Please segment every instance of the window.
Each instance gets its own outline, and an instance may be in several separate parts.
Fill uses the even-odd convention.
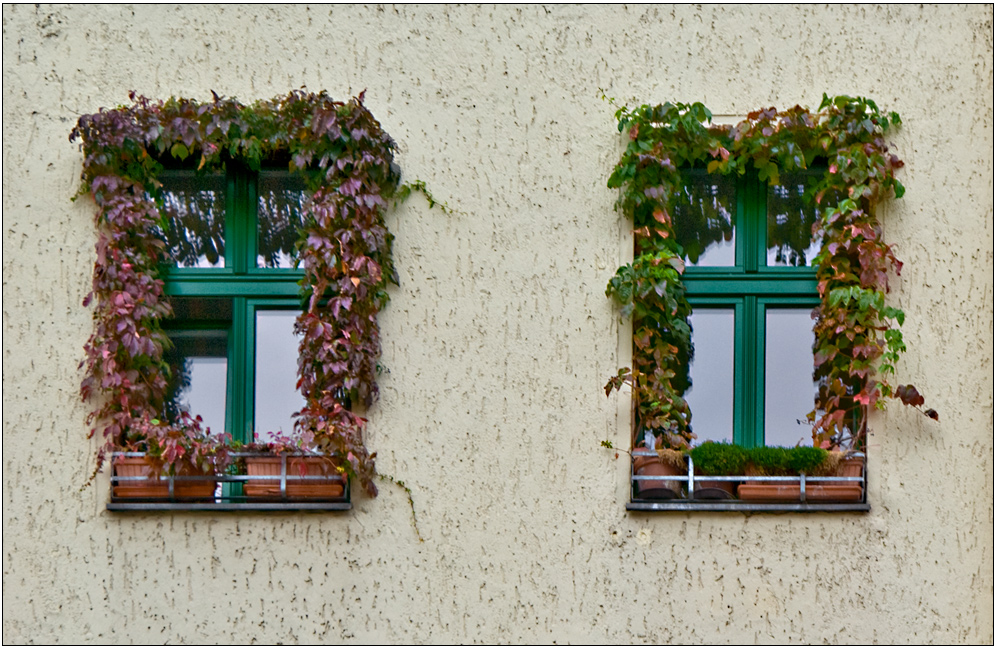
[[[686,199],[674,212],[676,236],[688,254],[684,279],[693,312],[691,317],[695,355],[691,365],[692,388],[685,394],[692,413],[691,427],[698,440],[725,440],[748,446],[792,446],[811,443],[811,429],[804,416],[814,408],[812,309],[819,303],[814,268],[809,265],[820,250],[820,241],[812,233],[820,214],[809,193],[817,177],[806,173],[784,173],[773,187],[750,176],[735,179],[694,170],[687,173]]]
[[[226,431],[241,442],[252,442],[254,430],[265,443],[270,432],[292,433],[292,414],[304,405],[304,399],[296,389],[298,341],[292,328],[301,309],[298,283],[304,272],[294,268],[296,243],[306,189],[301,179],[285,171],[267,170],[253,172],[230,163],[225,174],[201,174],[187,170],[165,170],[161,175],[165,214],[164,237],[173,266],[165,274],[165,289],[173,304],[175,317],[163,324],[175,347],[165,355],[173,373],[167,410],[200,415],[213,432]]]

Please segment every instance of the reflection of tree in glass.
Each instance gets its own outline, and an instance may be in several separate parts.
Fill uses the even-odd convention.
[[[284,188],[277,188],[266,191],[264,183],[261,179],[261,191],[258,204],[258,236],[257,263],[258,267],[279,268],[292,268],[298,256],[296,245],[302,223],[302,217],[306,194],[303,190]]]
[[[712,246],[721,241],[730,242],[734,235],[734,225],[735,191],[733,182],[729,178],[721,176],[700,177],[692,176],[681,190],[673,205],[673,220],[676,239],[683,248],[690,263],[696,264],[701,256]]]
[[[805,174],[783,174],[781,184],[769,187],[767,203],[768,263],[772,265],[806,266],[820,250],[820,246],[813,233],[813,225],[820,220],[820,210],[813,200],[813,187],[819,180],[815,177],[808,178]]]
[[[225,206],[224,179],[191,175],[178,177],[163,179],[163,210],[165,218],[165,237],[170,257],[181,267],[210,267],[224,264],[225,246],[224,234],[225,228]]]
[[[169,334],[171,344],[164,352],[164,361],[168,364],[170,371],[166,395],[161,411],[166,421],[175,423],[184,411],[193,416],[205,416],[205,425],[217,430],[224,429],[224,402],[207,405],[214,400],[225,400],[226,378],[227,335],[224,330],[207,330],[176,330]],[[181,303],[178,311],[185,312],[185,306]],[[212,302],[207,302],[202,307],[212,307]],[[220,367],[221,377],[217,374]]]
[[[173,345],[164,350],[164,361],[169,365],[170,374],[165,402],[163,406],[163,413],[166,422],[178,422],[180,414],[185,411],[189,412],[190,408],[184,397],[190,387],[192,362],[178,345]]]

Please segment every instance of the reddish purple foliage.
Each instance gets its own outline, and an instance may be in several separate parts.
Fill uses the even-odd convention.
[[[347,103],[334,101],[324,93],[295,92],[248,106],[216,95],[209,104],[181,98],[155,102],[131,93],[132,105],[81,117],[69,139],[81,139],[85,156],[80,194],[91,195],[96,204],[97,242],[92,291],[83,303],[94,307],[95,330],[85,348],[81,396],[97,402],[88,420],[103,442],[97,453],[95,474],[112,450],[143,450],[172,464],[181,459],[215,466],[226,457],[226,440],[202,431],[198,420],[182,414],[178,422],[160,423],[170,371],[163,359],[163,346],[169,344],[159,322],[172,313],[159,273],[165,246],[156,227],[162,222],[156,200],[161,157],[198,160],[197,168],[218,169],[226,158],[241,159],[254,169],[275,152],[290,154],[291,168],[304,174],[314,195],[306,216],[301,257],[310,301],[295,326],[303,338],[300,348],[298,385],[308,403],[298,415],[296,433],[359,479],[369,494],[376,495],[374,462],[363,441],[364,420],[342,406],[344,396],[370,405],[377,396],[376,365],[381,350],[377,314],[387,301],[386,283],[397,281],[391,257],[391,237],[382,220],[387,198],[396,193],[399,179],[392,158],[394,143],[362,104],[363,94]]]

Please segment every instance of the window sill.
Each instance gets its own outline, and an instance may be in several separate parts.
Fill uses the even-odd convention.
[[[867,512],[871,509],[869,503],[758,503],[734,500],[719,501],[674,499],[666,501],[650,501],[634,500],[626,504],[626,509],[630,511],[663,512],[766,512],[772,513],[787,512]]]
[[[225,502],[221,501],[205,502],[174,502],[127,500],[117,500],[106,503],[106,510],[116,512],[159,511],[220,511],[237,512],[256,511],[260,512],[279,511],[346,511],[352,509],[352,505],[349,501],[341,502],[302,502],[298,501],[278,502]]]

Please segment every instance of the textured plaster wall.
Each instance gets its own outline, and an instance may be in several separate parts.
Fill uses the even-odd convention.
[[[993,7],[381,7],[3,6],[3,643],[543,642],[572,643],[936,643],[993,642],[993,206]],[[78,115],[125,102],[130,88],[148,95],[270,97],[304,85],[344,98],[367,88],[367,105],[399,143],[398,161],[408,179],[419,178],[458,212],[447,217],[416,198],[389,215],[401,280],[383,317],[383,398],[368,414],[380,469],[411,485],[424,544],[417,538],[404,492],[388,484],[376,501],[358,497],[350,514],[108,514],[106,478],[81,491],[91,466],[77,366],[92,323],[82,304],[93,262],[92,203],[71,203],[83,156],[66,139]],[[628,464],[597,444],[605,438],[627,445],[628,397],[604,397],[603,382],[629,359],[627,323],[620,324],[603,290],[610,275],[629,255],[630,239],[604,182],[623,146],[599,87],[623,101],[702,100],[718,114],[738,115],[761,106],[818,105],[822,92],[868,95],[905,118],[895,141],[909,192],[884,215],[906,272],[891,298],[906,311],[909,353],[899,369],[942,414],[939,424],[894,405],[875,417],[870,466],[872,511],[865,515],[643,515],[626,513]]]

